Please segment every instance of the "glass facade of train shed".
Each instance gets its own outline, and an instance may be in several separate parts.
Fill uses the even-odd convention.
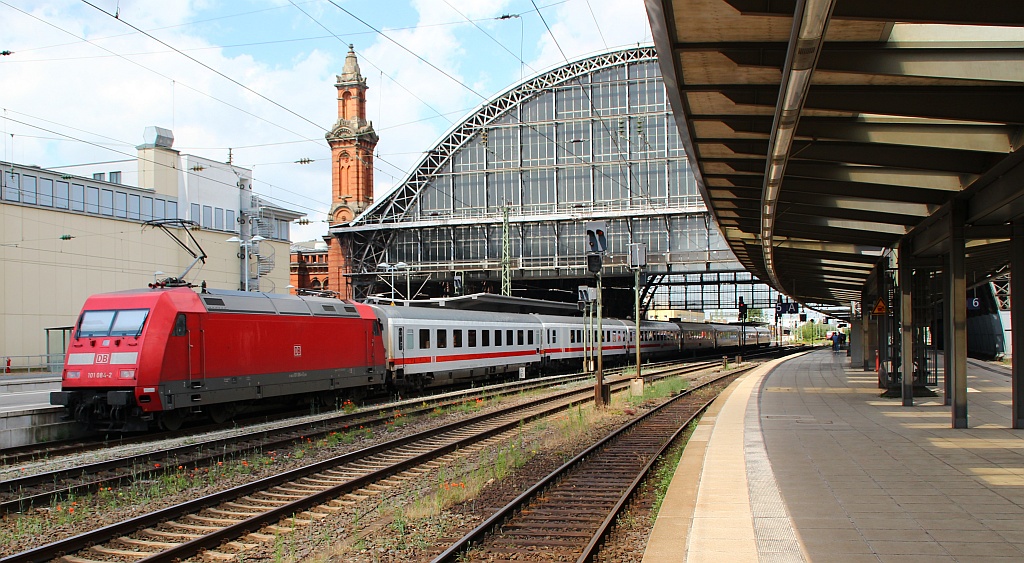
[[[616,276],[633,285],[627,262],[630,243],[646,243],[649,274],[742,270],[708,216],[668,103],[654,48],[642,47],[603,54],[568,64],[518,84],[482,106],[443,137],[405,181],[348,226],[331,230],[353,240],[353,272],[367,274],[355,284],[357,296],[383,291],[385,281],[377,273],[380,264],[407,264],[415,276],[431,274],[431,280],[444,282],[458,272],[468,292],[491,289],[500,278],[503,254],[507,253],[514,284],[519,281],[571,289],[587,277],[585,221],[601,220],[607,223],[608,247],[604,272],[614,286]],[[667,284],[655,300],[665,306],[703,308],[691,292],[672,292]],[[770,300],[766,286],[757,290]]]

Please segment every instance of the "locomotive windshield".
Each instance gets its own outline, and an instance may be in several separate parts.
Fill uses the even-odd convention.
[[[77,337],[139,336],[149,312],[146,308],[126,310],[85,311],[80,320],[77,332]]]

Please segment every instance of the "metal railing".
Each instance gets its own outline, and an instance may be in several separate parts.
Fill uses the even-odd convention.
[[[29,373],[60,373],[63,367],[65,356],[64,352],[56,354],[14,355],[0,354],[0,375],[20,374]]]

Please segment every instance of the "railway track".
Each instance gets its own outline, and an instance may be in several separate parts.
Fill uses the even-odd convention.
[[[395,412],[408,416],[422,415],[436,409],[457,405],[470,395],[491,398],[586,379],[581,375],[553,377],[499,385],[484,393],[474,390],[451,393],[434,402],[412,400],[392,405],[383,410],[369,409],[378,414],[368,414],[366,410],[349,414],[340,413],[318,421],[297,423],[270,430],[260,430],[127,456],[9,478],[0,483],[0,514],[24,511],[33,507],[44,506],[71,496],[111,487],[120,487],[139,479],[150,478],[177,467],[195,467],[261,450],[283,449],[304,440],[320,438],[355,426],[374,427],[383,425],[392,420]],[[696,363],[692,369],[700,369],[709,363]],[[651,371],[656,374],[661,366]]]
[[[433,563],[456,561],[591,561],[619,514],[659,457],[702,412],[728,383],[751,368],[734,371],[680,394],[668,402],[636,419],[578,455],[499,510],[433,560]]]
[[[426,471],[422,466],[458,449],[472,448],[490,439],[500,439],[503,433],[514,431],[524,422],[547,416],[593,399],[592,389],[563,391],[519,405],[472,417],[229,489],[1,559],[2,563],[17,563],[41,561],[63,556],[70,563],[100,561],[143,560],[149,562],[183,560],[205,550],[207,558],[232,559],[249,549],[274,539],[274,533],[286,533],[345,508],[348,496],[370,496],[378,494],[395,482],[416,478]],[[685,373],[701,369],[689,366],[676,371]],[[616,387],[626,387],[628,380],[611,384]]]

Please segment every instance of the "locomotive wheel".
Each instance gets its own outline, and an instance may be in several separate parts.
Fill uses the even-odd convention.
[[[185,420],[184,414],[179,410],[171,410],[161,414],[159,418],[159,425],[164,429],[170,431],[175,431],[181,428]]]
[[[211,420],[216,424],[222,424],[233,418],[237,412],[237,409],[232,404],[219,404],[210,407],[209,414]]]

